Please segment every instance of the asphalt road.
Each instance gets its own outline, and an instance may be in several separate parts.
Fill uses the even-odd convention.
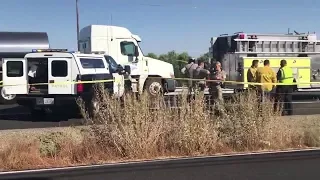
[[[37,118],[31,117],[27,109],[23,107],[16,105],[0,105],[0,130],[11,129],[18,129],[35,128],[58,127],[72,126],[81,125],[83,121],[80,116],[74,118],[74,115],[66,116],[55,116],[49,115],[43,118]],[[320,101],[316,99],[320,96],[320,95],[312,95],[306,96],[306,94],[303,94],[303,98],[297,96],[294,100],[294,115],[303,115],[320,114]]]
[[[57,127],[69,126],[76,125],[81,125],[82,119],[78,118],[71,118],[67,116],[59,117],[49,116],[39,119],[30,116],[28,109],[25,108],[17,105],[0,105],[0,130],[11,129],[17,129],[36,128]]]

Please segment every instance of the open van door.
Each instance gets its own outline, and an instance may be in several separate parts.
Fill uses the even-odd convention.
[[[6,94],[28,94],[27,70],[26,60],[23,58],[4,58],[2,59],[3,79],[3,83]]]
[[[72,94],[73,90],[73,86],[71,76],[72,78],[71,67],[71,58],[48,58],[48,64],[49,68],[48,69],[49,73],[49,77],[48,78],[50,83],[48,88],[49,90],[49,94]],[[57,84],[52,84],[52,83],[56,83]]]
[[[113,81],[113,88],[114,96],[117,97],[122,97],[124,94],[125,88],[124,84],[125,86],[125,81],[124,76],[119,74],[120,73],[112,73],[114,83]]]

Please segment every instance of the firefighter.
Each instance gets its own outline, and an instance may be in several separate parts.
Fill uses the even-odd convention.
[[[188,84],[188,88],[189,94],[194,91],[194,88],[195,84],[192,79],[194,78],[193,75],[193,74],[195,70],[198,66],[198,64],[196,63],[194,58],[189,58],[188,64],[183,68],[181,70],[182,74],[185,74],[188,79],[189,77]]]
[[[276,89],[276,98],[277,104],[281,105],[282,107],[284,103],[284,112],[286,111],[288,115],[292,115],[292,103],[293,83],[294,81],[292,69],[291,68],[287,66],[287,61],[285,60],[281,60],[280,65],[279,71],[277,73],[277,78],[279,83],[283,83],[283,85],[278,85]]]
[[[250,82],[248,83],[252,82],[252,83],[256,82],[256,72],[258,67],[259,61],[257,60],[253,60],[252,64],[247,73],[247,82]],[[252,90],[256,90],[256,86],[251,84],[249,84],[248,87],[248,89]]]
[[[260,102],[264,102],[264,97],[266,97],[270,98],[271,96],[272,91],[275,89],[275,85],[271,83],[277,83],[277,79],[276,74],[272,69],[270,66],[270,62],[269,60],[265,60],[264,63],[264,67],[261,67],[257,69],[256,74],[256,82],[259,83],[268,83],[270,84],[266,84],[258,85],[257,88],[260,98]]]

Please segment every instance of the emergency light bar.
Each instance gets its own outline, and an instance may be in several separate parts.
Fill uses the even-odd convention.
[[[106,52],[104,51],[93,51],[90,53],[99,55],[102,54],[106,54]]]
[[[69,50],[67,49],[33,49],[32,52],[66,52]]]

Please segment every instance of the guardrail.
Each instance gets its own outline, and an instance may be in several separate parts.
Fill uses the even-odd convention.
[[[229,180],[233,179],[240,180],[278,180],[311,179],[317,179],[319,175],[318,165],[320,164],[320,149],[310,149],[308,150],[284,151],[276,152],[254,153],[247,154],[229,155],[206,157],[186,158],[137,162],[97,165],[47,169],[10,172],[4,172],[0,173],[0,179],[13,180],[27,179],[58,180],[66,179],[71,180],[103,179],[122,180],[126,179],[135,180],[211,180],[215,179],[224,180]]]

